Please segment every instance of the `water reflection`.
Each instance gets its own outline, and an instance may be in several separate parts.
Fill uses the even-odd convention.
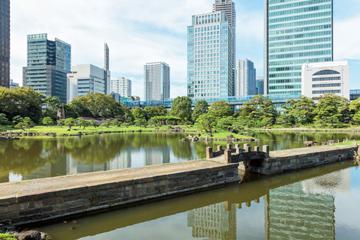
[[[45,139],[24,139],[12,141],[0,141],[0,182],[17,181],[31,179],[66,175],[98,171],[103,171],[117,169],[142,167],[148,165],[179,162],[197,159],[203,159],[205,156],[206,143],[195,143],[180,141],[184,137],[180,135],[146,134],[116,134],[112,135],[90,136],[79,138]],[[344,134],[288,133],[283,134],[277,133],[254,133],[254,137],[258,138],[260,142],[251,144],[265,144],[270,145],[272,149],[280,149],[302,147],[304,141],[310,141],[324,142],[331,139],[359,139],[359,136],[353,136]]]
[[[339,195],[352,193],[354,197],[360,198],[360,186],[352,183],[350,172],[358,176],[359,170],[353,167],[352,162],[348,162],[275,177],[259,179],[239,185],[236,184],[228,187],[188,196],[140,206],[80,219],[76,223],[60,224],[45,227],[39,230],[49,232],[55,239],[90,239],[94,240],[129,239],[133,240],[140,239],[201,239],[216,240],[261,239],[273,240],[282,239],[350,239],[344,237],[344,231],[337,232],[337,222],[344,222],[343,209],[344,204],[350,207],[353,202],[349,199],[340,205],[335,202]],[[355,224],[346,234],[360,237],[360,226]]]

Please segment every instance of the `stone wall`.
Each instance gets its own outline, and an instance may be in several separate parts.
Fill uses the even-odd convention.
[[[358,147],[344,147],[340,148],[334,147],[330,147],[327,149],[323,149],[315,152],[302,154],[296,154],[297,149],[294,150],[294,153],[289,153],[288,156],[276,156],[276,152],[273,152],[275,156],[271,156],[266,158],[262,161],[244,161],[245,169],[250,172],[266,175],[270,175],[279,174],[292,171],[316,167],[333,163],[346,161],[350,161],[355,159],[358,153]]]
[[[209,167],[202,169],[185,171],[138,179],[122,181],[115,181],[109,184],[81,186],[59,191],[50,192],[19,197],[14,196],[10,198],[0,198],[0,228],[25,226],[69,218],[69,217],[86,214],[118,207],[122,207],[145,202],[152,200],[167,198],[169,197],[207,189],[229,183],[238,182],[240,179],[238,172],[238,164],[229,164],[213,167]]]

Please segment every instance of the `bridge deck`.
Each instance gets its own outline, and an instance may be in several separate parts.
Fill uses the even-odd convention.
[[[90,173],[68,176],[56,177],[33,180],[24,181],[16,183],[10,183],[0,184],[0,200],[10,198],[36,195],[51,192],[57,192],[57,191],[74,189],[83,187],[87,187],[101,185],[109,183],[135,180],[138,179],[148,178],[172,174],[180,172],[193,171],[222,166],[226,164],[224,163],[213,161],[192,161],[183,163],[169,164],[152,166],[136,169],[131,169],[115,170],[111,171]]]
[[[307,155],[315,153],[331,151],[337,150],[341,150],[347,148],[346,146],[339,146],[333,145],[330,145],[326,146],[322,146],[312,147],[302,148],[290,149],[286,150],[274,151],[270,152],[270,158],[281,158],[298,156]],[[349,149],[354,147],[352,146],[348,146]]]

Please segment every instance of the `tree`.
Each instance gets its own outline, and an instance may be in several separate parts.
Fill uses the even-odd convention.
[[[42,124],[46,126],[50,126],[54,124],[54,122],[52,118],[50,117],[44,117],[42,120]]]
[[[204,131],[211,136],[213,136],[213,130],[216,124],[216,118],[212,115],[209,113],[205,114],[204,114],[200,116],[199,116],[195,124],[197,128],[203,131]]]
[[[30,117],[34,121],[38,123],[42,115],[42,108],[41,108],[43,100],[43,96],[37,92],[29,88],[16,88],[12,89],[0,87],[0,113],[5,114],[8,119],[12,119],[18,115],[22,117]]]
[[[76,124],[84,129],[87,127],[92,125],[92,122],[83,118],[77,118],[76,120]]]
[[[149,120],[154,117],[162,116],[166,116],[168,112],[167,111],[165,107],[163,106],[159,106],[161,107],[145,107],[144,110],[146,115],[146,119]]]
[[[33,126],[33,122],[32,121],[29,117],[26,117],[21,120],[23,121],[21,121],[15,125],[15,128],[20,129],[24,131],[28,128],[31,128]]]
[[[236,119],[234,117],[230,116],[226,117],[224,117],[217,120],[216,127],[218,130],[225,131],[231,131],[233,130],[233,126],[236,121]]]
[[[274,125],[276,121],[277,112],[271,100],[263,96],[256,96],[241,107],[240,112],[239,120],[248,126],[255,127],[262,127]]]
[[[349,123],[351,120],[351,115],[349,105],[350,105],[348,100],[342,97],[331,94],[329,94],[321,97],[316,107],[314,112],[316,116],[315,117],[315,123],[321,126],[341,127],[345,123]]]
[[[70,103],[69,107],[80,117],[106,118],[122,117],[124,114],[124,108],[121,104],[116,102],[112,97],[113,96],[97,93],[93,93],[85,96],[79,97],[75,99]]]
[[[135,125],[141,126],[146,125],[146,112],[141,108],[135,108],[131,110],[132,116],[133,116]]]
[[[150,123],[156,126],[174,125],[178,125],[181,120],[180,118],[172,116],[154,116],[150,121]]]
[[[204,100],[200,100],[196,102],[192,115],[192,118],[195,123],[198,118],[200,116],[207,113],[209,108],[208,102]]]
[[[0,125],[9,125],[9,123],[10,123],[8,119],[4,113],[0,113]]]
[[[315,108],[315,104],[313,100],[311,98],[303,97],[302,97],[298,100],[289,100],[285,105],[283,108],[284,109],[278,120],[279,123],[283,125],[293,126],[294,125],[305,125],[313,123],[315,115],[314,112]]]
[[[223,117],[232,116],[234,112],[233,111],[232,107],[227,103],[223,101],[219,101],[221,102],[216,102],[212,104],[209,108],[209,113],[213,115],[215,118],[219,118]]]
[[[67,126],[68,126],[68,131],[69,131],[71,130],[74,125],[75,127],[76,122],[74,118],[68,118],[64,120],[64,125]]]
[[[173,103],[171,111],[171,115],[180,118],[182,122],[187,123],[185,122],[190,122],[192,117],[192,102],[190,98],[186,97],[177,97],[173,102]]]
[[[51,97],[46,97],[44,101],[44,105],[43,116],[49,117],[53,119],[57,119],[58,113],[60,110],[62,106],[62,104],[59,98],[58,97],[50,96]]]

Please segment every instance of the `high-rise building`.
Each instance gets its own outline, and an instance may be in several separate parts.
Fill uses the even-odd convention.
[[[86,95],[92,93],[97,93],[106,94],[106,70],[95,66],[90,64],[85,64],[81,65],[73,66],[71,72],[67,76],[68,79],[67,84],[67,102],[71,102],[74,98]]]
[[[67,73],[69,73],[71,69],[71,45],[68,44],[56,38],[55,41],[48,40],[47,34],[36,34],[34,35],[28,35],[28,41],[27,45],[28,49],[27,58],[27,67],[24,68],[23,85],[31,88],[46,96],[53,96],[58,97],[61,101],[65,103],[67,98]]]
[[[123,97],[131,97],[132,95],[132,84],[131,80],[124,77],[120,78],[111,80],[111,91],[112,93],[116,93]]]
[[[1,0],[0,3],[0,86],[9,87],[10,83],[10,0]]]
[[[197,15],[192,16],[192,26],[188,26],[187,55],[188,61],[187,72],[187,92],[189,97],[195,99],[217,98],[233,96],[235,91],[234,71],[235,65],[233,50],[233,32],[231,24],[227,19],[225,11],[214,11],[214,12]]]
[[[236,20],[236,14],[235,3],[231,0],[215,0],[215,2],[213,5],[213,11],[225,11],[227,20],[229,23],[232,32],[231,34],[232,38],[231,40],[232,48],[231,53],[232,57],[233,75],[232,73],[234,87],[233,85],[234,91],[235,91],[236,71]]]
[[[259,95],[264,95],[264,79],[261,77],[260,77],[256,79],[256,94]]]
[[[256,90],[256,70],[253,62],[247,59],[243,59],[245,60],[239,60],[238,65],[236,87],[236,92],[235,96],[240,97],[252,96],[256,95],[257,91]]]
[[[106,80],[106,94],[110,94],[111,92],[111,80],[110,63],[110,55],[109,48],[107,43],[105,43],[104,46],[104,63],[105,75],[104,79]]]
[[[144,68],[145,82],[145,97],[146,101],[160,101],[165,100],[170,98],[170,68],[168,64],[163,62],[156,62],[152,63],[147,63]]]
[[[322,95],[327,94],[333,94],[350,99],[349,74],[349,64],[345,60],[340,62],[328,62],[320,63],[304,64],[302,68],[302,95],[315,99],[319,99]]]
[[[307,63],[324,62],[333,61],[333,0],[266,0],[265,49],[265,92],[271,95],[301,95],[301,69],[303,64]]]

